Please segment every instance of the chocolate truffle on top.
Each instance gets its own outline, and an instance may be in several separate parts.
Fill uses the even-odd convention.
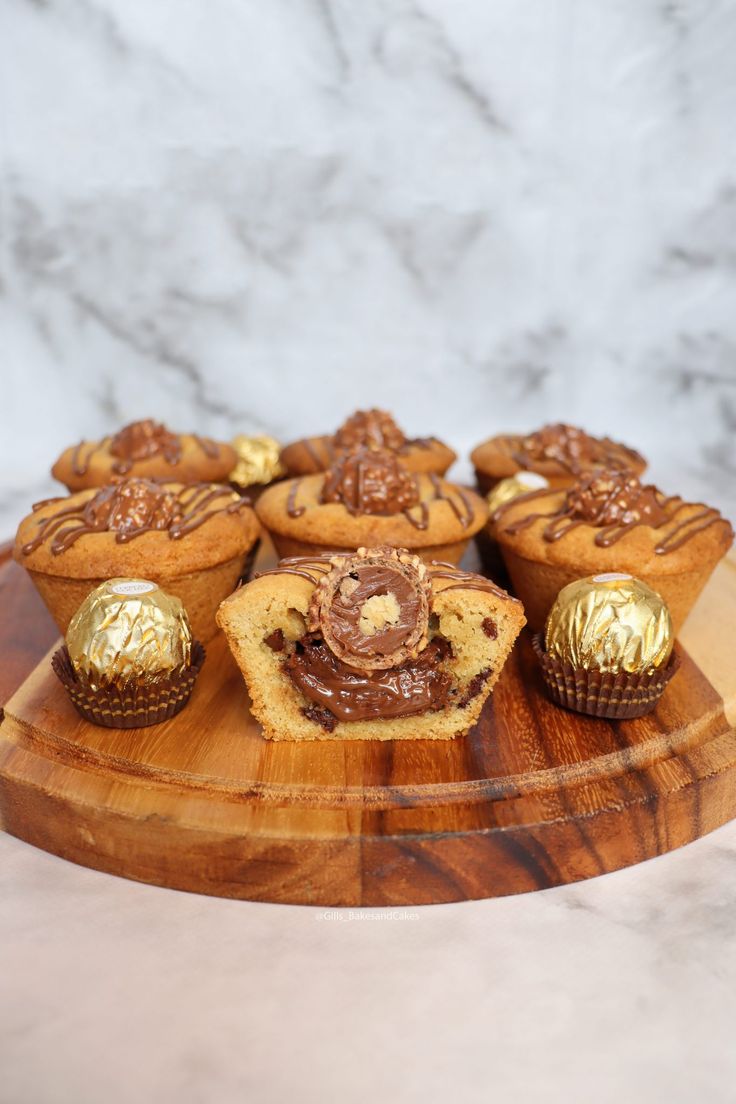
[[[388,412],[374,408],[357,411],[346,420],[334,434],[305,438],[286,446],[281,453],[281,460],[290,475],[308,475],[328,469],[342,452],[361,447],[388,449],[398,454],[402,462],[410,471],[443,475],[456,458],[456,454],[435,437],[409,438]]]
[[[225,481],[238,457],[232,446],[194,434],[175,434],[161,423],[149,418],[131,422],[114,434],[93,442],[84,441],[65,450],[53,465],[52,474],[71,491],[102,486],[130,475],[153,479],[174,480],[184,483]]]
[[[476,447],[471,454],[479,486],[487,494],[499,481],[522,471],[532,471],[546,477],[552,486],[567,486],[579,475],[594,468],[605,468],[641,474],[647,466],[644,458],[636,451],[609,438],[595,438],[579,428],[563,423],[549,424],[529,435],[502,435],[491,438]]]
[[[172,433],[162,424],[150,419],[145,419],[127,425],[112,437],[110,444],[110,453],[117,458],[113,466],[114,474],[124,474],[130,471],[136,461],[160,455],[172,464],[177,463],[181,457],[181,443],[178,437]]]
[[[361,550],[359,554],[336,562],[315,588],[307,618],[307,630],[320,633],[334,654],[352,667],[366,670],[396,667],[409,658],[415,658],[427,645],[431,585],[424,565],[420,559],[386,548]]]
[[[392,449],[399,452],[407,443],[406,437],[393,418],[388,412],[374,408],[366,411],[357,411],[347,419],[334,435],[333,444],[336,451],[349,450],[363,446]]]
[[[303,555],[316,550],[332,549],[351,550],[370,544],[414,549],[425,559],[437,558],[458,561],[469,539],[483,527],[488,515],[487,505],[477,494],[442,480],[437,476],[409,472],[396,453],[386,449],[360,447],[339,455],[326,473],[287,480],[266,490],[256,502],[257,515],[271,534],[280,555]]]
[[[106,578],[117,577],[140,577],[150,579],[183,601],[197,637],[206,642],[216,630],[214,615],[218,603],[236,586],[247,554],[259,535],[259,525],[249,502],[227,486],[212,483],[188,484],[161,482],[134,477],[99,489],[89,488],[72,495],[39,503],[19,526],[14,549],[15,559],[26,568],[62,631],[87,594]]]
[[[386,449],[358,448],[340,455],[325,476],[321,498],[322,503],[341,502],[353,515],[364,514],[387,515],[396,514],[416,506],[420,499],[417,477],[406,469],[395,454]]]
[[[644,484],[632,473],[613,469],[587,472],[566,490],[554,487],[517,498],[501,506],[494,514],[495,533],[515,588],[524,602],[531,627],[538,630],[562,587],[582,577],[620,571],[635,576],[661,595],[670,609],[675,629],[679,628],[715,566],[733,542],[733,532],[728,521],[715,508],[699,503],[690,503],[677,496],[667,496],[654,485]]]

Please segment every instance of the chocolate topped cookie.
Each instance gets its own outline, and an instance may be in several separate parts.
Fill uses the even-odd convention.
[[[446,482],[437,476],[410,472],[396,453],[386,449],[360,447],[353,451],[341,453],[327,472],[285,481],[265,491],[255,506],[259,517],[272,536],[280,555],[302,555],[327,549],[353,550],[368,544],[383,544],[416,550],[424,559],[441,558],[458,562],[469,540],[485,524],[488,514],[486,503],[473,492]]]
[[[333,435],[305,438],[286,446],[281,452],[281,460],[290,475],[307,475],[327,470],[343,452],[360,448],[385,449],[395,452],[409,471],[443,475],[456,458],[456,454],[447,446],[434,437],[420,438],[408,438],[389,413],[376,409],[354,412]]]
[[[176,434],[152,419],[144,419],[125,426],[115,434],[94,442],[82,442],[65,450],[53,466],[52,475],[72,491],[101,486],[131,476],[162,480],[175,480],[181,483],[225,481],[236,463],[237,455],[232,446],[193,434]]]
[[[529,435],[503,435],[494,437],[477,446],[471,454],[479,487],[486,494],[501,480],[523,471],[531,471],[543,476],[555,487],[568,485],[584,472],[592,469],[603,468],[642,474],[646,467],[645,459],[635,450],[606,438],[597,438],[576,427],[564,424],[550,424]]]
[[[441,563],[426,564],[406,549],[360,548],[354,554],[283,559],[274,571],[264,573],[222,603],[217,617],[248,685],[254,714],[264,727],[265,737],[278,740],[325,739],[449,739],[464,733],[475,723],[524,622],[522,606],[489,580]]]
[[[586,473],[566,490],[552,488],[523,495],[500,507],[493,515],[495,534],[517,592],[523,599],[531,627],[539,630],[560,589],[578,578],[609,572],[624,572],[633,575],[661,594],[669,607],[677,631],[714,568],[733,542],[732,526],[716,509],[700,503],[688,503],[678,496],[667,496],[652,484],[644,485],[636,476],[618,469]]]
[[[187,485],[133,478],[98,489],[92,488],[38,504],[19,526],[13,557],[28,570],[62,632],[88,592],[110,577],[146,577],[182,600],[198,639],[208,640],[216,630],[213,616],[218,604],[236,585],[247,553],[259,535],[259,524],[248,502],[227,486],[205,483]]]

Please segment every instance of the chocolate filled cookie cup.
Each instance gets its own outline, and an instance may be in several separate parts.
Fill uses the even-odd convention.
[[[631,472],[640,476],[646,468],[646,461],[636,450],[606,438],[596,438],[576,427],[560,423],[548,425],[529,435],[504,434],[493,437],[477,446],[471,454],[479,490],[487,495],[500,481],[526,471],[543,476],[551,487],[559,488],[568,486],[584,472],[596,468]]]
[[[361,448],[386,449],[395,453],[408,470],[417,473],[444,475],[456,458],[456,453],[436,437],[408,438],[389,413],[376,409],[354,412],[334,434],[303,438],[286,446],[281,453],[281,461],[290,475],[297,476],[313,474],[327,470],[345,452]]]
[[[236,451],[230,445],[191,433],[173,433],[164,425],[151,419],[144,419],[126,425],[116,433],[96,441],[83,441],[66,449],[53,465],[52,475],[73,492],[92,487],[102,487],[112,482],[134,477],[183,483],[206,482],[225,482],[237,459]]]
[[[62,633],[86,596],[105,580],[114,577],[145,577],[182,601],[197,639],[206,642],[217,633],[215,614],[220,602],[237,586],[248,553],[261,531],[256,517],[248,503],[228,487],[212,484],[155,483],[141,479],[132,479],[97,490],[91,489],[42,503],[18,526],[13,557],[27,570]]]
[[[262,524],[270,533],[280,556],[311,555],[331,551],[356,551],[359,547],[383,545],[410,549],[426,561],[441,559],[454,564],[459,562],[470,540],[485,524],[488,514],[486,503],[475,493],[447,482],[434,475],[421,475],[409,472],[395,455],[386,450],[361,449],[341,456],[327,473],[288,480],[269,489],[257,501],[256,510]]]
[[[467,731],[476,721],[524,622],[522,605],[486,579],[443,564],[428,565],[405,549],[373,548],[349,555],[286,560],[249,583],[223,603],[217,616],[249,689],[253,712],[270,740],[371,739],[451,739]]]
[[[644,485],[633,475],[615,471],[590,473],[582,477],[566,492],[552,488],[517,497],[494,513],[495,532],[515,591],[523,601],[531,629],[539,632],[560,590],[576,580],[593,574],[625,572],[637,577],[662,596],[669,607],[677,633],[716,566],[733,542],[732,526],[715,508],[666,495],[652,485]]]

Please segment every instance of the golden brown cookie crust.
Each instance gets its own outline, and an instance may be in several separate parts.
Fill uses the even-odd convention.
[[[723,517],[694,535],[683,544],[664,554],[659,554],[654,550],[673,527],[703,511],[703,505],[686,503],[673,521],[659,529],[643,524],[637,525],[608,547],[596,544],[595,539],[602,529],[585,523],[580,524],[556,541],[547,541],[542,535],[549,519],[540,518],[515,534],[508,531],[513,525],[533,513],[553,514],[564,507],[566,492],[552,489],[526,499],[517,499],[501,509],[493,523],[493,535],[503,549],[507,549],[524,559],[577,571],[580,577],[614,571],[623,571],[633,574],[677,575],[698,570],[704,562],[715,564],[727,551],[733,540],[733,531],[729,522]]]
[[[532,460],[526,465],[521,464],[513,456],[521,447],[524,440],[524,435],[499,435],[486,440],[471,451],[471,461],[481,482],[485,480],[495,482],[514,475],[521,471],[532,471],[543,476],[552,482],[572,482],[575,477],[572,472],[557,461],[552,459]],[[641,475],[645,470],[647,465],[645,460],[636,453],[620,445],[616,455],[625,456],[627,465],[635,474]]]
[[[30,570],[44,574],[74,578],[107,578],[117,576],[143,576],[154,570],[158,576],[176,575],[208,568],[243,554],[252,546],[261,530],[253,508],[245,502],[233,513],[215,513],[179,539],[171,539],[167,530],[147,531],[127,542],[118,543],[115,532],[91,532],[79,537],[69,548],[57,554],[52,553],[48,539],[28,554],[23,553],[23,546],[33,540],[38,530],[38,523],[73,505],[83,505],[98,493],[99,488],[92,488],[49,502],[22,520],[16,535],[13,555],[18,563]],[[163,486],[176,492],[184,490],[185,484],[169,482]],[[238,502],[239,495],[232,491],[232,503]]]
[[[237,453],[228,443],[208,442],[218,448],[218,455],[210,457],[204,450],[197,436],[190,434],[177,435],[181,446],[181,455],[176,462],[169,461],[162,453],[146,459],[134,460],[124,476],[113,471],[117,459],[109,450],[110,437],[97,442],[86,442],[65,449],[51,469],[53,476],[72,491],[103,486],[116,479],[134,477],[174,481],[181,483],[226,481],[237,461]],[[74,467],[87,469],[80,474]]]
[[[282,450],[280,460],[290,474],[296,476],[313,474],[327,469],[335,458],[331,436],[326,435],[301,439],[288,445]],[[397,453],[401,461],[410,471],[417,473],[444,475],[456,458],[456,453],[442,442],[433,437],[416,443],[409,442]]]
[[[466,540],[480,530],[487,521],[488,509],[484,500],[474,492],[439,479],[438,483],[443,493],[449,495],[461,514],[473,515],[465,527],[450,503],[443,499],[437,499],[435,483],[429,475],[417,475],[421,499],[428,507],[428,520],[426,529],[419,529],[401,513],[389,516],[367,515],[351,515],[342,503],[321,504],[320,497],[325,477],[320,474],[285,481],[265,490],[256,504],[257,515],[265,527],[273,532],[305,542],[334,548],[385,545],[396,547],[420,548]],[[295,486],[294,506],[305,509],[298,517],[289,516],[288,507]],[[420,508],[412,508],[411,516],[418,516]]]

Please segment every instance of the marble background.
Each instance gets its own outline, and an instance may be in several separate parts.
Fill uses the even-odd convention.
[[[146,414],[212,434],[267,430],[283,438],[332,428],[357,404],[386,404],[411,433],[438,432],[462,451],[493,432],[565,418],[641,447],[664,489],[711,499],[736,517],[736,5],[730,0],[152,0],[0,0],[0,343],[0,536],[10,535],[31,501],[53,492],[47,469],[62,447]],[[523,897],[415,910],[345,914],[199,898],[133,884],[71,866],[0,833],[0,1103],[9,1104],[327,1100],[579,1101],[731,1104],[734,1098],[736,824],[686,849],[593,882]]]
[[[60,448],[145,414],[213,434],[267,430],[282,438],[332,428],[358,404],[388,405],[411,433],[438,432],[462,451],[497,430],[534,428],[545,420],[567,419],[638,445],[652,459],[652,475],[668,490],[707,498],[736,515],[736,248],[736,6],[727,0],[631,0],[586,5],[578,0],[212,0],[154,0],[1,0],[0,77],[4,115],[1,194],[3,261],[0,295],[4,424],[0,447],[0,524],[8,536],[32,500],[53,492],[47,469]]]

